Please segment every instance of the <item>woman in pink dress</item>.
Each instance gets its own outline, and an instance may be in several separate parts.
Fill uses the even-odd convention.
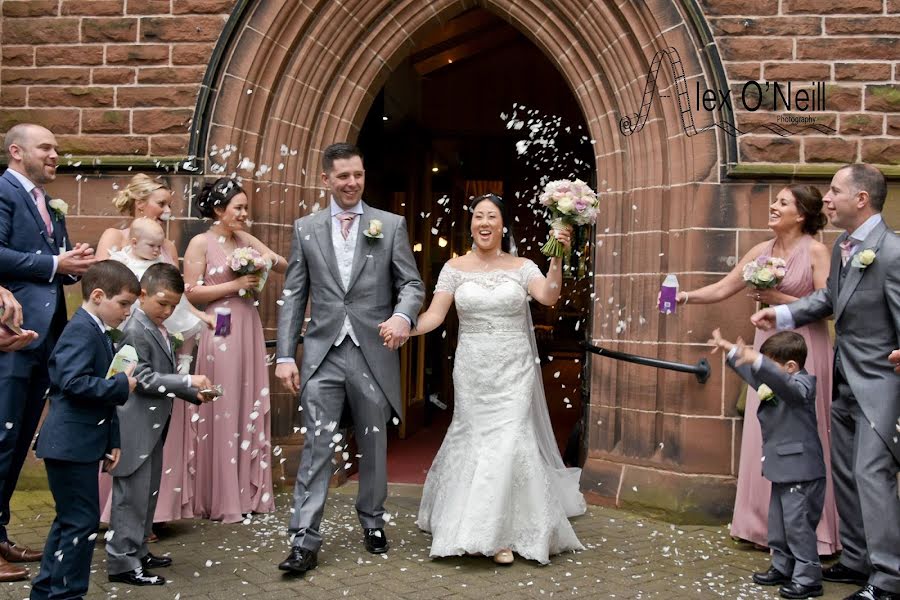
[[[186,294],[192,303],[205,306],[207,314],[214,314],[217,308],[230,308],[231,328],[229,335],[220,337],[207,330],[201,335],[195,372],[207,376],[224,390],[223,396],[199,408],[191,406],[187,410],[194,411],[198,437],[193,505],[194,515],[229,523],[241,521],[246,514],[271,512],[274,508],[271,467],[269,380],[262,324],[256,306],[255,290],[260,282],[260,274],[237,275],[228,265],[228,259],[236,248],[249,247],[255,248],[276,272],[284,273],[286,261],[244,230],[248,215],[248,198],[234,179],[222,178],[203,187],[196,200],[201,216],[215,221],[208,231],[193,238],[185,253]]]
[[[185,403],[177,402],[173,406],[163,451],[163,469],[154,518],[155,524],[193,517],[192,501],[195,442],[196,434],[186,416]],[[110,254],[126,249],[130,242],[130,223],[133,218],[145,217],[158,220],[164,229],[171,216],[172,190],[160,180],[144,174],[135,174],[127,185],[116,194],[113,204],[118,211],[129,218],[129,226],[123,229],[113,228],[106,229],[98,242],[96,256],[102,260],[110,258]],[[111,477],[103,472],[100,477],[100,497],[103,521],[108,523],[111,505]],[[174,242],[166,239],[160,256],[165,262],[178,266],[179,258]],[[178,354],[191,354],[193,341],[188,339]],[[151,541],[155,541],[155,536],[151,536]]]
[[[719,302],[748,289],[742,278],[743,266],[761,256],[781,257],[787,264],[786,277],[774,288],[748,293],[757,300],[770,305],[785,304],[825,286],[830,268],[830,250],[812,237],[822,229],[828,220],[822,212],[822,195],[815,187],[801,185],[792,185],[781,190],[770,205],[768,225],[775,234],[775,238],[756,245],[746,254],[726,277],[715,283],[697,290],[680,292],[677,301],[683,304],[706,304]],[[762,547],[768,546],[767,530],[770,482],[763,477],[761,469],[762,443],[760,426],[756,414],[760,402],[755,389],[747,388],[736,497],[730,535]],[[819,555],[833,555],[839,550],[838,519],[831,476],[830,455],[830,421],[833,351],[825,321],[819,321],[795,330],[805,338],[808,349],[806,370],[817,377],[817,421],[826,463],[826,496],[822,516],[817,529]],[[774,333],[756,329],[753,348],[758,349],[765,340]]]

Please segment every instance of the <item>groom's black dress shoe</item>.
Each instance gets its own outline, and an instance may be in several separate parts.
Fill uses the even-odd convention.
[[[137,568],[133,570],[118,574],[110,574],[107,579],[111,582],[115,582],[138,586],[163,585],[167,582],[164,577],[155,575],[141,568]]]
[[[824,580],[839,583],[854,583],[860,585],[866,584],[868,579],[868,575],[845,566],[839,562],[828,568],[824,569],[822,575]]]
[[[287,558],[278,565],[278,568],[283,571],[287,571],[296,574],[302,574],[317,567],[317,553],[313,551],[296,546],[293,546]]]
[[[844,599],[847,600],[900,600],[900,593],[897,593],[883,590],[871,584],[867,584],[855,593]]]
[[[389,548],[389,544],[384,533],[384,529],[364,529],[364,541],[366,550],[371,553],[375,554],[379,554],[387,552]]]
[[[822,596],[824,592],[822,585],[808,586],[796,582],[792,582],[781,586],[779,590],[780,597],[791,599],[798,599],[800,600],[808,598]]]
[[[784,584],[786,585],[791,582],[791,578],[779,571],[774,566],[770,566],[766,572],[758,572],[753,574],[752,578],[755,583],[765,586],[772,586]]]
[[[149,552],[141,559],[141,563],[144,569],[164,568],[170,566],[172,563],[172,559],[168,557],[158,557]]]

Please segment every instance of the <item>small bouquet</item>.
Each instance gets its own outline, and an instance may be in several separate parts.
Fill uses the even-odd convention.
[[[540,197],[540,203],[550,209],[552,216],[551,227],[558,229],[568,225],[575,226],[591,225],[595,223],[597,216],[599,201],[596,194],[585,182],[576,179],[575,181],[565,180],[552,181],[548,183]],[[562,257],[564,253],[564,247],[556,238],[552,236],[542,248],[543,255],[554,257]]]
[[[772,257],[763,255],[745,265],[743,269],[742,278],[747,285],[756,289],[766,289],[775,287],[781,282],[786,274],[786,263],[783,259],[776,257]]]
[[[239,247],[234,250],[229,257],[227,263],[230,268],[238,277],[253,274],[259,275],[260,279],[259,283],[253,291],[257,293],[261,292],[267,279],[268,271],[271,266],[267,260],[263,259],[262,255],[255,249],[251,247]]]

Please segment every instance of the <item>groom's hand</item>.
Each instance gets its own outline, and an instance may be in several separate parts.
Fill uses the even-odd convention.
[[[282,385],[292,393],[297,394],[300,389],[300,376],[299,371],[295,362],[283,362],[276,365],[275,375],[281,381]]]
[[[406,342],[409,337],[410,331],[410,326],[408,322],[401,317],[395,315],[383,322],[379,324],[379,332],[384,341],[384,345],[391,350],[396,350]]]

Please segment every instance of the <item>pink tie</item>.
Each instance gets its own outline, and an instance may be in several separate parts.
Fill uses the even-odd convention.
[[[51,218],[48,210],[45,196],[41,189],[35,186],[32,191],[38,211],[44,222],[47,233],[52,235],[53,230]]]
[[[341,232],[344,239],[347,240],[354,220],[356,216],[356,213],[348,212],[343,212],[337,215],[337,216],[341,223]]]
[[[841,251],[842,266],[846,266],[847,263],[852,255],[855,244],[854,240],[852,238],[848,238],[839,244]]]
[[[167,330],[165,326],[161,325],[157,327],[166,343],[167,348],[171,350],[171,343],[169,339],[169,335]]]

